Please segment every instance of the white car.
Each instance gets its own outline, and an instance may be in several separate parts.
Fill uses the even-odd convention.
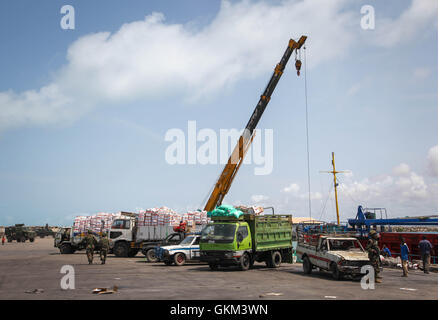
[[[167,265],[172,265],[174,262],[176,266],[180,266],[184,265],[188,261],[200,261],[200,246],[199,248],[200,235],[188,235],[180,244],[155,248],[156,257]]]
[[[303,267],[304,273],[309,274],[317,267],[321,270],[331,271],[334,278],[338,280],[344,275],[359,276],[363,265],[371,265],[367,254],[360,243],[356,238],[348,237],[333,237],[320,235],[318,236],[311,236],[303,241],[299,241],[296,249],[297,255],[303,262]]]

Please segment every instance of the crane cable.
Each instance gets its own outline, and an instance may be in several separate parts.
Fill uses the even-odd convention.
[[[306,119],[306,133],[307,155],[307,168],[308,182],[309,204],[309,214],[310,218],[312,217],[311,198],[311,193],[310,172],[310,160],[309,139],[309,134],[308,107],[308,103],[307,82],[307,61],[306,50],[306,46],[304,46],[304,73],[305,93],[305,97]],[[300,51],[300,55],[301,57],[301,53]]]

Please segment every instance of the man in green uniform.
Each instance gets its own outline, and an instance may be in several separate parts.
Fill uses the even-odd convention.
[[[369,234],[369,239],[366,246],[366,251],[367,249],[369,259],[375,271],[375,281],[376,283],[380,283],[382,282],[382,278],[380,275],[380,250],[378,246],[378,234],[375,230],[371,230]]]
[[[92,264],[94,251],[96,244],[96,239],[92,233],[92,231],[88,229],[88,233],[84,240],[86,244],[86,252],[89,264]]]
[[[106,259],[109,248],[109,241],[105,232],[103,232],[101,237],[100,244],[100,256],[101,264],[105,264]]]

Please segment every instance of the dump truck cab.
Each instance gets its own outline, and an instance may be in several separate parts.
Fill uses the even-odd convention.
[[[206,260],[212,262],[218,261],[223,265],[231,264],[232,265],[238,264],[240,258],[243,254],[252,252],[251,233],[248,223],[244,221],[229,222],[223,221],[217,221],[217,222],[209,224],[201,231],[201,246],[203,251],[203,255]]]

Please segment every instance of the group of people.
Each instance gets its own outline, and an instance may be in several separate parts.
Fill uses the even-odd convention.
[[[369,239],[367,243],[366,249],[371,263],[375,271],[375,279],[376,283],[382,283],[382,278],[380,274],[380,267],[381,263],[380,259],[380,255],[391,257],[391,253],[388,247],[384,244],[381,251],[379,248],[378,243],[379,234],[375,230],[371,230],[369,234]],[[424,273],[429,274],[429,270],[431,254],[433,250],[433,246],[428,239],[424,235],[418,245],[423,264],[423,269]],[[401,263],[403,271],[402,277],[408,277],[408,265],[410,249],[406,243],[406,241],[402,236],[400,239],[400,255]]]
[[[106,232],[103,232],[101,236],[99,242],[93,234],[91,230],[88,230],[87,235],[84,239],[84,240],[86,247],[86,253],[89,265],[90,264],[94,263],[93,262],[94,251],[98,245],[99,249],[101,264],[105,264],[107,255],[109,248],[109,240],[108,240]]]

